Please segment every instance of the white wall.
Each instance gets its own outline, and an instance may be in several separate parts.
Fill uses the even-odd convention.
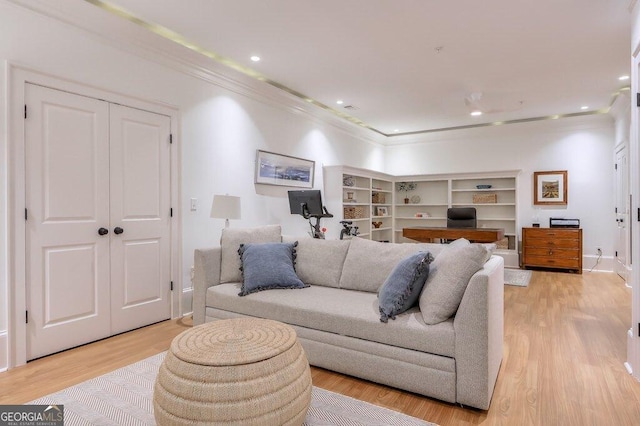
[[[427,134],[409,144],[388,147],[385,155],[387,172],[393,174],[424,174],[477,172],[501,170],[520,170],[518,193],[518,216],[520,226],[530,226],[534,216],[538,215],[542,225],[548,224],[549,217],[580,218],[583,231],[584,268],[590,268],[595,264],[597,246],[603,249],[603,257],[608,260],[597,267],[610,270],[613,251],[613,232],[615,221],[613,210],[613,162],[612,157],[615,141],[614,121],[611,117],[605,115],[593,116],[486,127],[465,130]],[[568,204],[566,208],[533,206],[533,171],[568,170]],[[588,263],[592,257],[594,264]]]
[[[316,160],[316,188],[322,185],[322,165],[346,164],[379,170],[383,168],[383,147],[355,135],[362,131],[354,126],[335,126],[310,114],[304,105],[293,107],[278,106],[272,99],[255,94],[244,95],[222,87],[232,84],[223,80],[206,81],[142,58],[117,48],[98,37],[57,21],[0,1],[0,61],[17,64],[61,78],[121,94],[174,106],[182,112],[176,141],[181,144],[181,200],[176,200],[174,207],[182,210],[182,283],[186,289],[191,286],[189,273],[195,248],[214,246],[219,241],[223,220],[209,219],[209,213],[212,197],[216,192],[242,196],[242,220],[233,222],[232,226],[254,226],[270,223],[280,223],[287,234],[307,233],[307,224],[301,217],[289,215],[286,191],[291,188],[254,185],[254,164],[256,148]],[[23,182],[9,182],[6,172],[9,165],[7,151],[15,141],[8,141],[5,123],[21,111],[6,111],[8,78],[4,72],[0,79],[0,370],[7,366],[7,336],[9,307],[7,274],[11,253],[7,247],[8,213],[11,209],[6,200],[11,190],[24,191]],[[198,198],[199,208],[195,213],[189,210],[190,198]],[[182,311],[189,312],[190,306],[188,297]]]

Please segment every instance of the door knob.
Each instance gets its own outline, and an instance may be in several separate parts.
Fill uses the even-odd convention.
[[[115,227],[117,228],[114,228],[114,233],[118,235],[123,233],[124,232],[123,228],[119,227]]]
[[[99,227],[98,234],[102,236],[108,234],[109,230],[103,227],[101,227],[100,229]]]

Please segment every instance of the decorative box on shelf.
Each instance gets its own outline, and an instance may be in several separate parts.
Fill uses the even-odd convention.
[[[365,218],[365,207],[363,206],[345,206],[343,209],[343,215],[344,219],[360,219]]]
[[[497,194],[493,193],[483,193],[481,194],[473,194],[473,203],[476,204],[492,203],[493,204],[497,203]]]

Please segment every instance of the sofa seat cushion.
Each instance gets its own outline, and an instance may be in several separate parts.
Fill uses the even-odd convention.
[[[318,286],[290,291],[277,290],[255,293],[242,297],[237,296],[241,283],[228,283],[210,287],[207,291],[206,306],[242,314],[276,320],[289,324],[377,342],[403,348],[450,357],[454,358],[454,344],[455,338],[452,318],[434,325],[426,325],[419,310],[416,306],[397,316],[396,320],[385,324],[380,322],[379,306],[376,293],[372,293]]]

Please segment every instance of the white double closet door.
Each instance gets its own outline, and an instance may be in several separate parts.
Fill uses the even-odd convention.
[[[170,117],[27,83],[25,88],[28,113],[25,123],[26,179],[26,265],[28,321],[27,326],[27,360],[36,358],[169,318],[171,314],[170,302],[170,237]]]

